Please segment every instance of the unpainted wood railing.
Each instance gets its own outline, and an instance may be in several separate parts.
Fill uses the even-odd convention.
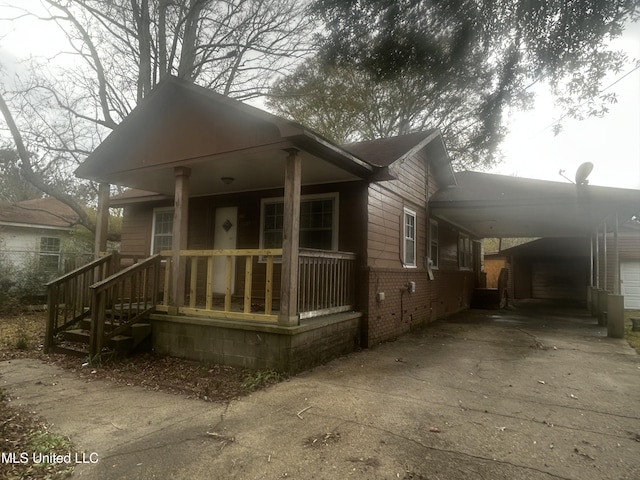
[[[153,311],[159,302],[161,259],[161,255],[157,254],[142,261],[135,263],[112,275],[90,286],[91,304],[91,323],[89,352],[92,357],[101,353],[103,347],[108,344],[109,339],[121,334],[134,324],[143,320]],[[108,316],[110,320],[110,328],[105,331],[105,322]]]
[[[180,250],[180,258],[188,268],[188,278],[186,278],[187,294],[183,305],[170,305],[177,308],[178,313],[193,315],[257,321],[277,322],[278,316],[273,313],[273,295],[274,259],[282,255],[282,249],[224,249],[220,250]],[[260,299],[264,298],[264,305],[260,305],[259,311],[255,311],[252,301],[253,273],[254,261],[257,257],[265,262],[264,290],[259,293]],[[163,304],[157,307],[159,311],[170,311],[169,292],[171,281],[171,251],[161,251],[161,255],[166,261],[164,283],[164,295]],[[235,273],[236,264],[239,268],[244,267],[244,285],[242,302],[240,306],[233,304],[232,299],[234,292]],[[224,269],[223,282],[215,284],[215,270]],[[217,301],[218,297],[222,297],[221,305]],[[216,295],[215,291],[222,292]]]
[[[320,250],[300,249],[299,258],[298,312],[301,319],[353,310],[355,303],[355,267],[356,255],[352,253]]]

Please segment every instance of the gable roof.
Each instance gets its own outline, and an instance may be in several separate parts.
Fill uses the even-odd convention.
[[[282,169],[289,150],[296,149],[304,152],[303,159],[308,164],[302,173],[314,177],[314,181],[323,182],[336,180],[369,178],[379,174],[385,169],[371,165],[301,125],[281,118],[182,79],[168,76],[155,87],[89,156],[75,171],[79,177],[166,194],[173,194],[173,167],[179,166],[192,168],[192,190],[194,194],[203,194],[213,179],[229,176],[239,180],[246,179],[248,172],[261,182],[261,186],[236,183],[237,189],[273,188],[276,178],[280,186]]]
[[[79,220],[78,216],[70,207],[54,198],[47,197],[36,199],[4,204],[0,204],[0,225],[24,226],[43,227],[67,230],[71,229]]]
[[[301,151],[303,184],[314,184],[359,180],[373,181],[390,179],[387,169],[388,165],[422,148],[426,148],[438,171],[450,171],[448,177],[453,178],[448,156],[439,132],[435,129],[411,135],[341,147],[300,124],[279,117],[176,77],[168,76],[155,86],[149,95],[139,103],[125,120],[102,142],[76,170],[76,176],[172,196],[174,185],[173,167],[188,167],[192,169],[190,190],[192,195],[246,191],[281,187],[285,160],[291,149]],[[221,177],[234,177],[233,187],[220,185]]]
[[[433,171],[442,185],[455,185],[456,180],[449,156],[439,129],[430,129],[424,131],[398,136],[352,143],[343,146],[344,149],[358,156],[368,162],[379,167],[388,167],[416,153],[424,148]]]

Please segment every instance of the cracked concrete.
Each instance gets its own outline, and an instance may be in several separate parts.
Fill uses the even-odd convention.
[[[0,384],[22,403],[54,424],[54,429],[69,436],[84,452],[98,452],[99,463],[77,467],[73,478],[112,479],[197,479],[201,478],[266,479],[288,478],[307,479],[361,478],[374,479],[557,479],[590,480],[640,478],[640,357],[622,340],[610,339],[586,312],[530,304],[498,312],[470,311],[425,327],[386,344],[348,356],[225,406],[96,381],[87,383],[53,367],[29,359],[0,363]]]

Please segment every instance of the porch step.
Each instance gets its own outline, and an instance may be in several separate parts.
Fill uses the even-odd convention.
[[[145,341],[151,335],[151,325],[147,323],[138,323],[129,327],[126,334],[116,335],[109,340],[108,348],[114,351],[124,353],[129,353]],[[63,335],[64,341],[84,346],[90,344],[90,330],[82,328],[66,330]],[[64,347],[56,346],[55,351],[64,350],[59,353],[69,353],[79,355],[87,355],[82,347],[77,350],[67,346]],[[107,329],[107,325],[105,322],[105,330],[114,330],[117,326],[109,323],[109,329]]]
[[[66,330],[63,337],[65,341],[85,344],[89,344],[90,336],[90,332],[87,330],[79,328],[80,329],[74,329]]]
[[[67,346],[54,345],[52,349],[54,353],[58,353],[68,355],[79,357],[87,357],[88,352],[82,349],[78,349]]]

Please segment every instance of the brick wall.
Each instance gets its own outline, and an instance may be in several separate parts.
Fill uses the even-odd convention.
[[[447,316],[469,307],[474,285],[474,277],[472,271],[434,271],[434,280],[429,280],[426,269],[391,269],[371,268],[368,272],[368,284],[371,290],[368,296],[367,307],[363,321],[363,346],[371,346],[396,337],[407,332],[418,325]],[[415,282],[416,286],[414,294],[408,291],[408,282]],[[377,300],[377,293],[384,293],[384,301]]]

